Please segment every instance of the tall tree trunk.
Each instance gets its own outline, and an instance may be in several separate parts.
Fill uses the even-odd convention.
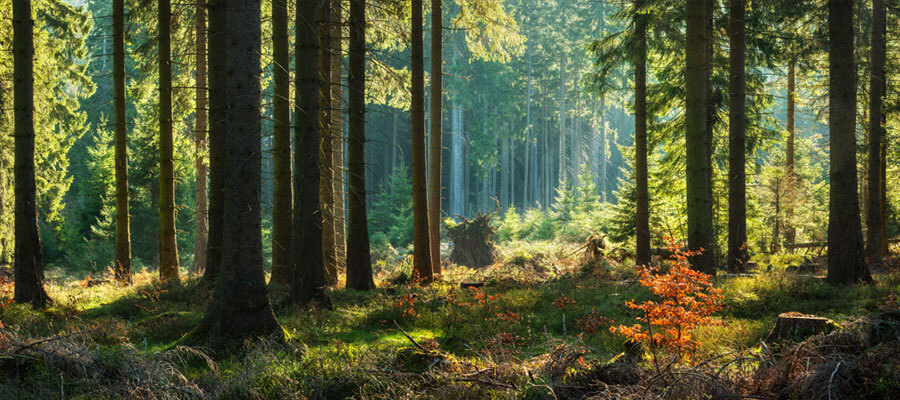
[[[458,104],[451,107],[451,133],[452,137],[451,142],[451,169],[452,175],[451,192],[454,215],[461,215],[465,213],[463,190],[464,175],[463,159],[464,145],[462,128],[463,124],[462,118],[463,114],[462,110]]]
[[[114,272],[116,281],[127,286],[131,283],[131,253],[128,179],[127,136],[125,64],[124,27],[124,0],[113,0],[113,57],[115,142],[116,215],[115,252],[115,265]],[[201,86],[198,79],[197,87]],[[198,122],[200,118],[198,110]]]
[[[501,147],[500,145],[501,154],[500,201],[502,210],[507,210],[510,204],[509,199],[510,175],[510,161],[509,152],[510,142],[509,137],[504,137],[501,141]]]
[[[333,149],[334,142],[333,113],[337,111],[333,109],[332,92],[335,88],[332,74],[333,70],[332,65],[334,58],[331,54],[333,50],[331,23],[334,15],[333,10],[338,0],[322,0],[322,9],[320,15],[320,32],[322,55],[319,60],[321,80],[325,83],[319,87],[319,91],[322,141],[321,148],[321,174],[320,189],[323,232],[323,240],[322,247],[324,256],[326,285],[333,286],[337,283],[337,258],[335,242],[334,173],[335,167]]]
[[[441,261],[440,257],[441,239],[440,235],[442,202],[441,196],[442,186],[441,180],[442,170],[442,102],[443,98],[442,81],[443,52],[442,29],[442,0],[431,0],[432,25],[431,48],[431,65],[430,138],[429,193],[428,216],[431,264],[436,277],[441,274]]]
[[[411,140],[412,144],[412,188],[414,215],[414,266],[413,275],[414,281],[422,283],[430,283],[433,278],[433,267],[431,261],[427,206],[426,169],[425,152],[424,99],[423,14],[422,0],[412,0],[412,14],[411,23],[412,41],[411,50],[412,80],[411,84],[412,92],[411,112],[412,118]]]
[[[308,304],[313,301],[331,305],[326,290],[325,268],[322,248],[323,226],[320,197],[321,181],[321,146],[323,141],[320,111],[321,86],[330,86],[320,75],[320,59],[324,57],[319,27],[325,8],[320,0],[296,0],[295,41],[295,63],[297,70],[295,76],[295,136],[294,141],[296,152],[293,182],[295,195],[294,200],[292,247],[293,279],[289,301],[293,303]]]
[[[263,268],[260,195],[261,187],[261,117],[259,112],[261,100],[260,75],[261,28],[260,23],[261,4],[259,0],[227,0],[226,19],[228,28],[226,42],[228,80],[226,84],[227,108],[230,112],[226,116],[225,187],[224,214],[229,217],[229,223],[224,225],[223,240],[222,269],[210,304],[200,326],[207,330],[208,342],[217,347],[225,341],[235,342],[251,337],[274,336],[283,337],[283,332],[270,306]]]
[[[535,188],[531,186],[530,178],[533,171],[530,164],[531,154],[532,129],[531,125],[532,99],[533,86],[532,81],[532,69],[531,52],[527,50],[528,54],[528,75],[527,92],[526,115],[525,148],[524,165],[524,176],[522,190],[523,209],[527,209],[531,204],[531,193],[529,189],[533,192]]]
[[[342,59],[343,55],[342,17],[343,7],[343,0],[333,0],[332,7],[331,39],[332,57],[332,95],[331,100],[332,136],[333,174],[334,214],[335,272],[334,279],[337,280],[337,269],[346,265],[345,211],[344,172],[344,146],[343,123],[342,117],[343,111],[342,101],[343,95],[342,77],[343,67]]]
[[[349,217],[347,235],[347,260],[346,277],[347,287],[358,290],[368,290],[375,287],[371,262],[366,206],[365,153],[365,65],[366,41],[365,0],[350,0],[349,21],[350,28],[348,85],[349,89],[348,113],[349,121],[348,127],[349,205]]]
[[[735,272],[745,272],[748,259],[746,223],[746,185],[745,154],[746,150],[745,121],[746,117],[745,104],[746,91],[745,72],[745,0],[731,0],[729,21],[730,53],[729,155],[729,224],[727,265],[729,270]]]
[[[796,63],[792,58],[789,62],[787,93],[787,122],[788,138],[786,148],[786,171],[788,190],[795,191],[799,182],[795,172],[795,145],[796,141],[795,128],[796,68]],[[786,240],[788,244],[793,244],[796,240],[796,230],[792,225],[794,210],[791,202],[787,203],[785,209],[785,213],[787,224],[785,231]]]
[[[272,245],[272,273],[269,282],[281,285],[290,284],[292,277],[291,258],[292,212],[293,194],[292,189],[290,113],[290,94],[288,22],[287,0],[272,0],[272,33],[274,84],[273,107],[274,126],[273,167]]]
[[[209,133],[208,137],[209,155],[209,206],[208,210],[209,228],[206,250],[206,262],[203,278],[203,286],[210,287],[215,284],[222,261],[222,234],[224,227],[224,216],[223,212],[225,180],[224,176],[225,120],[227,113],[225,106],[226,96],[225,87],[226,75],[225,30],[227,26],[225,18],[225,0],[208,0],[209,21],[207,30],[208,34],[209,104]]]
[[[560,183],[568,182],[568,177],[566,159],[566,128],[565,130],[566,121],[566,54],[563,52],[560,71],[560,107],[559,128],[560,132],[559,137],[559,160],[558,174]]]
[[[881,164],[880,170],[881,176],[881,192],[880,190],[881,202],[881,252],[883,258],[889,256],[889,245],[887,233],[887,210],[889,206],[887,198],[887,149],[889,145],[888,141],[886,112],[882,106],[882,129]],[[885,79],[882,91],[886,96],[887,90],[887,84]]]
[[[31,0],[13,0],[13,47],[14,69],[14,124],[15,158],[14,162],[15,178],[15,212],[14,301],[18,303],[29,303],[38,307],[45,306],[50,300],[43,287],[44,271],[37,218],[34,151],[35,150],[33,66],[34,56],[32,5]]]
[[[686,61],[686,166],[687,205],[688,227],[688,245],[691,250],[702,250],[701,254],[691,259],[693,268],[708,274],[716,274],[713,253],[714,239],[712,203],[709,194],[711,190],[709,178],[710,168],[708,146],[710,135],[708,121],[708,57],[707,4],[709,0],[687,0]]]
[[[646,64],[647,54],[646,50],[647,24],[647,17],[643,0],[636,0],[634,17],[636,42],[634,65],[635,104],[635,146],[636,214],[636,257],[635,261],[637,265],[649,266],[651,262],[650,251],[649,206],[648,175],[647,115],[646,82]]]
[[[175,211],[174,148],[172,109],[172,73],[171,50],[171,13],[170,0],[158,0],[159,44],[159,120],[160,135],[159,144],[160,178],[159,227],[159,242],[160,254],[159,267],[160,279],[165,282],[177,282],[179,278],[179,262],[176,242]]]
[[[853,0],[829,0],[829,117],[831,158],[828,248],[828,274],[826,280],[831,283],[842,284],[872,280],[865,259],[857,191],[856,140],[855,130],[856,120],[856,86],[854,58]]]
[[[601,200],[607,203],[609,191],[608,168],[608,144],[606,124],[606,100],[605,96],[600,99],[601,103],[600,108],[602,114],[599,122],[600,126],[600,157],[599,161],[600,165],[600,176],[601,182],[600,186],[602,195]]]
[[[866,220],[867,230],[867,252],[869,263],[880,263],[882,259],[882,226],[881,166],[883,129],[882,122],[883,90],[885,79],[885,24],[886,20],[884,0],[872,0],[873,14],[871,52],[870,96],[868,162],[868,172]]]

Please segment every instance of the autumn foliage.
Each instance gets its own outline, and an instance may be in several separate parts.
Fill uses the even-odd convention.
[[[659,267],[636,266],[641,284],[649,289],[658,299],[645,301],[639,304],[627,300],[626,305],[632,309],[640,310],[643,314],[636,319],[642,323],[626,326],[611,327],[610,331],[647,346],[656,354],[657,349],[676,355],[680,360],[687,361],[701,344],[692,338],[692,331],[701,326],[717,325],[722,323],[711,315],[716,312],[722,310],[722,291],[713,287],[709,280],[710,276],[691,268],[688,259],[703,252],[702,248],[698,251],[681,250],[672,239],[667,238],[672,263],[667,272],[662,273]]]

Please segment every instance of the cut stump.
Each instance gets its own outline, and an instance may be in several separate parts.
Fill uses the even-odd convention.
[[[818,333],[827,332],[834,328],[834,322],[827,318],[804,314],[797,312],[787,312],[779,315],[773,327],[768,336],[767,341],[771,342],[776,340],[788,338],[795,339],[803,339]]]

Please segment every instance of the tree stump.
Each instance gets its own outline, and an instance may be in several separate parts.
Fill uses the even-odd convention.
[[[487,214],[483,213],[475,216],[471,221],[461,216],[461,223],[447,230],[447,235],[455,243],[449,259],[453,263],[473,268],[481,268],[494,264],[497,251],[492,241],[495,232],[490,224],[493,214]]]
[[[779,315],[775,324],[769,334],[767,340],[771,342],[780,339],[788,338],[797,339],[802,339],[821,332],[826,332],[834,328],[834,323],[829,319],[812,315],[803,314],[798,312],[787,312]]]

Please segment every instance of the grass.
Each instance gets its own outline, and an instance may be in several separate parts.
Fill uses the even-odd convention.
[[[622,263],[608,262],[601,268],[579,268],[577,245],[568,244],[511,242],[500,248],[506,262],[478,271],[460,267],[447,268],[444,282],[428,288],[384,283],[396,270],[381,271],[379,289],[368,293],[345,290],[332,290],[333,310],[288,307],[275,310],[281,323],[291,336],[287,347],[264,341],[246,343],[242,353],[224,356],[212,365],[196,354],[173,355],[172,344],[199,322],[208,300],[197,288],[198,277],[188,277],[181,286],[161,287],[147,271],[135,275],[135,285],[126,289],[107,283],[88,287],[84,282],[55,277],[47,285],[55,303],[43,312],[15,303],[0,311],[0,318],[7,327],[0,333],[25,342],[80,331],[89,332],[59,341],[88,350],[111,378],[100,380],[57,366],[0,358],[0,369],[10,372],[0,379],[0,398],[45,398],[64,390],[69,398],[128,398],[108,385],[123,385],[138,378],[122,371],[131,363],[168,365],[172,388],[155,389],[174,398],[205,396],[217,398],[270,398],[319,397],[325,398],[466,397],[524,398],[540,390],[547,380],[537,367],[562,345],[587,349],[586,363],[603,364],[623,351],[622,339],[608,332],[608,323],[597,331],[581,332],[591,314],[611,319],[613,324],[632,324],[636,315],[624,306],[624,301],[649,299],[648,293],[633,278],[633,272]],[[697,359],[753,347],[765,336],[777,316],[782,312],[795,311],[827,317],[843,323],[873,312],[892,294],[900,294],[900,273],[877,273],[877,284],[834,288],[816,277],[787,275],[778,267],[755,276],[718,279],[716,286],[724,290],[726,309],[720,315],[725,324],[696,331],[702,346]],[[429,375],[425,393],[412,390],[423,385],[415,378],[438,361],[458,369],[491,366],[500,377],[498,366],[508,366],[510,387],[462,383],[447,376]],[[484,290],[459,289],[459,282],[486,281]],[[406,335],[429,352],[420,352]],[[529,369],[530,380],[523,375],[522,368]],[[409,380],[407,386],[397,384],[397,380]],[[273,299],[284,295],[275,289]]]

